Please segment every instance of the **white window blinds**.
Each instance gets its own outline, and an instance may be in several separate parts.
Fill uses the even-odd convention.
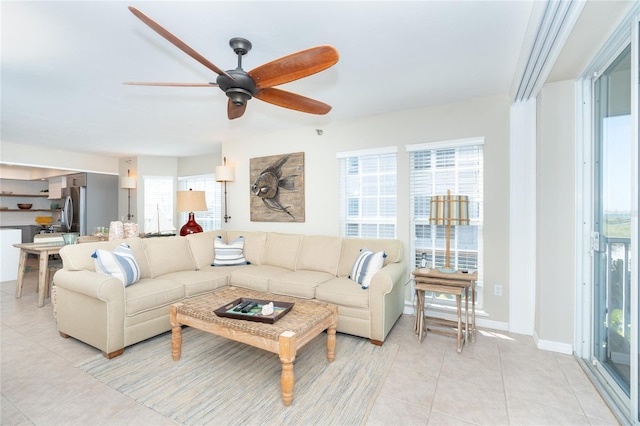
[[[467,195],[469,199],[469,208],[470,226],[456,226],[451,228],[451,265],[458,269],[478,270],[477,290],[482,285],[483,219],[483,154],[484,138],[473,139],[406,146],[410,156],[410,202],[412,239],[413,267],[418,267],[422,254],[427,253],[428,264],[435,268],[445,264],[445,226],[429,225],[430,196],[435,195],[446,195],[448,189],[452,194]],[[483,293],[478,291],[479,297]]]
[[[338,153],[340,173],[340,234],[349,237],[376,238],[396,238],[396,230],[397,154],[395,148],[366,151],[343,153]]]

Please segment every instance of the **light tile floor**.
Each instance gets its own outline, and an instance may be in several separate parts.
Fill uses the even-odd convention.
[[[418,342],[413,331],[413,317],[404,315],[398,322],[386,341],[399,344],[399,351],[367,421],[367,425],[601,425],[619,424],[572,356],[537,350],[530,336],[488,330],[479,330],[476,342],[464,347],[463,352],[458,355],[454,338],[429,333],[422,343]],[[74,339],[62,339],[57,332],[49,298],[43,308],[37,308],[36,271],[27,273],[22,299],[15,299],[15,281],[0,283],[0,378],[1,384],[0,425],[171,425],[176,423],[135,402],[74,367],[78,363],[100,352]]]

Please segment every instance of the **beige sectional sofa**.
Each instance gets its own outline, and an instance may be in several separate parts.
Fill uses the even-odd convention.
[[[99,349],[109,358],[120,355],[125,347],[170,330],[168,305],[229,285],[333,303],[339,306],[338,331],[367,338],[376,344],[381,344],[403,311],[407,267],[402,261],[402,243],[398,240],[359,239],[279,233],[218,230],[181,237],[138,238],[64,246],[60,253],[64,267],[55,274],[57,322],[59,333],[65,337],[71,336]],[[130,246],[140,270],[140,281],[126,288],[118,279],[95,271],[92,253],[99,248],[110,250],[124,242]],[[352,267],[362,248],[387,253],[383,268],[375,274],[368,290],[348,278]],[[250,265],[213,267],[215,236],[221,236],[224,241],[231,241],[240,236],[244,237],[244,256]]]

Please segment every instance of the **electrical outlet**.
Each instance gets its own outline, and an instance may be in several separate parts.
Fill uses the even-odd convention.
[[[494,295],[497,296],[502,296],[502,285],[494,285]]]

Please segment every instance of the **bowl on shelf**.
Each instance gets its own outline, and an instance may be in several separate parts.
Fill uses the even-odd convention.
[[[37,216],[35,219],[36,222],[41,225],[48,225],[52,223],[52,217],[48,216]]]
[[[14,193],[11,191],[2,191],[1,194],[4,195],[9,195]]]
[[[17,205],[19,209],[23,209],[27,210],[32,208],[31,207],[34,205],[32,204],[18,203]]]

